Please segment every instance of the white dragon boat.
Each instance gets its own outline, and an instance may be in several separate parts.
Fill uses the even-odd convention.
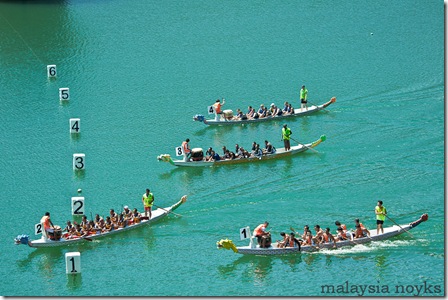
[[[317,251],[320,249],[334,249],[334,242],[320,244],[318,246],[308,246],[278,248],[277,243],[273,243],[267,248],[262,248],[258,245],[255,237],[250,237],[250,242],[248,246],[236,246],[231,239],[223,239],[217,242],[218,249],[231,249],[236,253],[247,255],[274,255],[295,254],[303,252],[312,252]],[[428,214],[423,214],[419,219],[411,223],[404,225],[394,225],[390,227],[384,228],[384,233],[376,234],[376,229],[370,231],[370,237],[365,237],[341,241],[336,242],[336,248],[359,245],[369,243],[373,241],[380,241],[392,238],[412,229],[428,219]]]
[[[251,123],[257,123],[272,120],[277,120],[286,119],[294,117],[310,115],[324,109],[336,101],[336,97],[332,97],[329,101],[323,104],[319,105],[310,105],[307,109],[295,108],[294,110],[294,114],[290,114],[277,116],[268,116],[264,118],[250,119],[234,119],[232,110],[224,110],[222,114],[215,114],[215,118],[211,119],[206,119],[204,115],[198,114],[193,117],[193,120],[196,121],[202,122],[207,125],[231,125]]]
[[[150,219],[143,217],[140,223],[135,223],[125,227],[106,232],[88,235],[83,237],[79,237],[69,238],[62,237],[58,240],[54,240],[50,239],[43,233],[41,238],[34,240],[30,240],[28,235],[18,235],[15,239],[15,244],[24,244],[34,248],[54,247],[58,247],[63,246],[89,241],[109,236],[113,236],[118,233],[125,232],[156,222],[168,215],[186,201],[187,197],[185,194],[178,202],[168,207],[162,208],[157,208],[156,210],[152,211],[152,215]]]
[[[202,148],[196,148],[192,149],[192,153],[193,152],[201,153],[199,157],[186,160],[185,155],[183,160],[172,159],[169,154],[162,154],[157,157],[158,161],[168,162],[174,166],[193,167],[218,166],[222,165],[237,164],[249,162],[256,162],[285,157],[297,154],[311,149],[315,152],[317,151],[313,149],[317,146],[322,142],[326,140],[326,136],[321,134],[321,137],[315,141],[311,143],[305,144],[300,144],[293,146],[291,146],[290,150],[286,151],[285,148],[276,148],[276,152],[268,154],[264,154],[260,156],[255,156],[251,155],[251,157],[230,159],[223,159],[215,161],[209,161],[203,156],[203,152]]]

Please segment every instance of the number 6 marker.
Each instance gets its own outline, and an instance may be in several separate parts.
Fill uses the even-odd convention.
[[[56,65],[47,65],[47,75],[49,78],[54,77],[56,77],[57,73],[56,69]]]

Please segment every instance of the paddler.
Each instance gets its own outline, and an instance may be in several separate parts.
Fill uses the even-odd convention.
[[[48,212],[46,212],[44,216],[41,218],[40,222],[43,226],[44,227],[45,235],[50,239],[54,237],[54,226],[50,218],[50,213]]]
[[[154,200],[155,200],[153,193],[150,192],[150,189],[147,188],[145,193],[143,195],[142,200],[144,207],[145,213],[145,217],[147,217],[149,211],[149,218],[150,220],[152,215],[151,212],[152,208]]]
[[[380,229],[382,234],[383,232],[384,234],[383,225],[383,224],[385,220],[387,212],[386,208],[382,205],[383,203],[380,199],[377,203],[377,207],[376,205],[374,212],[375,211],[377,222],[377,234],[378,236]]]

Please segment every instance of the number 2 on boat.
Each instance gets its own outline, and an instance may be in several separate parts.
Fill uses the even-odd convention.
[[[41,223],[37,223],[36,225],[35,223],[35,235],[41,234],[42,232],[42,225]]]

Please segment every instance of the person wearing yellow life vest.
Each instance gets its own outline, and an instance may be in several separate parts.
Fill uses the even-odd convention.
[[[385,207],[381,205],[384,203],[380,200],[377,202],[377,206],[376,206],[374,211],[375,211],[377,222],[377,234],[378,236],[380,229],[382,234],[383,232],[384,234],[383,224],[385,220],[387,213],[387,211]]]
[[[307,97],[308,91],[305,87],[305,85],[302,85],[302,87],[300,91],[301,108],[302,112],[304,107],[305,107],[307,111]]]
[[[153,193],[150,192],[150,189],[147,188],[145,193],[144,193],[142,197],[142,201],[144,206],[145,213],[145,217],[147,217],[149,212],[149,218],[150,220],[152,215],[151,212],[152,208],[154,200],[155,200]]]
[[[291,129],[287,127],[287,123],[286,125],[285,123],[282,129],[282,138],[284,142],[285,151],[291,150],[290,149],[290,137],[292,133]]]
[[[46,212],[44,216],[41,218],[40,223],[43,225],[45,234],[47,236],[50,238],[54,236],[54,226],[50,218],[50,213],[48,212]]]

